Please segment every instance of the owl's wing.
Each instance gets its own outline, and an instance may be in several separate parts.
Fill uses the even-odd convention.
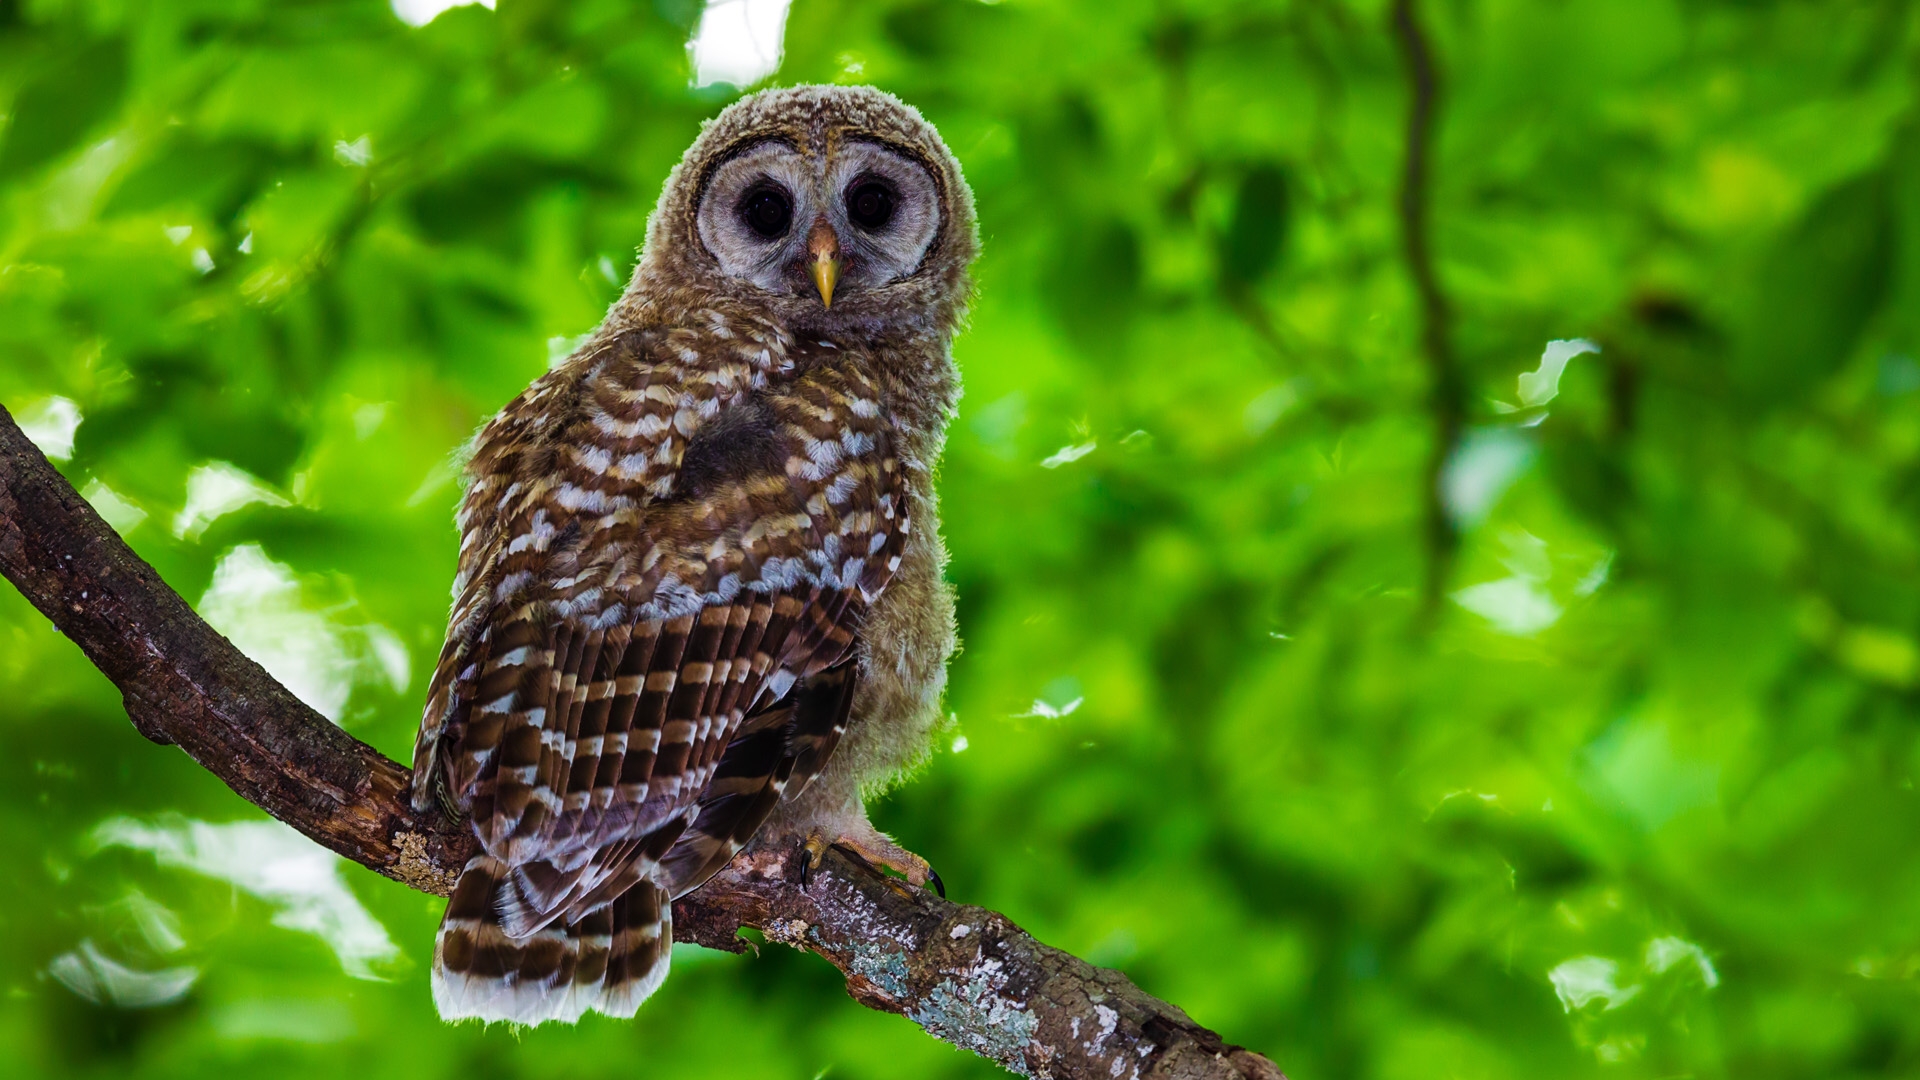
[[[823,367],[765,398],[765,422],[732,432],[696,489],[582,530],[573,552],[540,583],[491,608],[450,678],[446,732],[458,739],[441,749],[447,787],[470,812],[483,847],[510,872],[498,904],[506,933],[521,938],[569,911],[585,910],[646,878],[659,876],[658,865],[697,817],[733,818],[722,839],[766,815],[734,812],[728,793],[762,801],[784,785],[780,763],[820,749],[772,706],[847,658],[868,605],[891,579],[907,529],[904,471],[894,457],[873,386],[854,372]],[[729,744],[782,739],[781,756],[749,796],[750,775],[717,775]],[[732,768],[765,760],[743,746]],[[795,695],[795,717],[817,692]]]
[[[469,793],[454,783],[442,750],[461,743],[472,702],[457,695],[473,691],[479,655],[502,612],[526,597],[530,585],[551,584],[556,563],[579,557],[583,532],[614,532],[632,541],[634,515],[674,493],[684,455],[697,429],[772,373],[791,369],[771,352],[785,340],[776,330],[731,322],[706,311],[702,328],[643,328],[612,335],[542,376],[497,415],[474,440],[467,471],[473,480],[462,498],[458,516],[461,544],[448,634],[431,685],[415,747],[412,803],[421,812],[437,802],[455,815],[465,811]]]
[[[691,827],[675,841],[661,861],[655,879],[669,895],[676,898],[702,885],[748,843],[781,798],[793,798],[802,792],[824,765],[848,724],[856,679],[856,660],[850,657],[795,686],[787,696],[749,716],[721,755],[715,774],[703,792]]]

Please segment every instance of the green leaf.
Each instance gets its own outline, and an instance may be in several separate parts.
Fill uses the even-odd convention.
[[[120,108],[127,81],[126,45],[117,38],[105,38],[54,61],[45,72],[22,87],[7,110],[8,118],[0,151],[0,177],[13,176],[45,164],[81,142]]]

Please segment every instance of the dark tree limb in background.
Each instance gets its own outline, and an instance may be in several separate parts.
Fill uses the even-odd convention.
[[[1408,71],[1409,97],[1405,156],[1398,201],[1403,248],[1422,313],[1421,343],[1429,373],[1429,407],[1435,427],[1433,447],[1423,474],[1427,564],[1423,594],[1423,615],[1430,620],[1438,610],[1459,539],[1445,504],[1442,488],[1444,469],[1460,439],[1465,417],[1465,383],[1449,341],[1450,312],[1435,269],[1430,237],[1431,165],[1440,87],[1432,47],[1420,20],[1415,0],[1395,0],[1391,13],[1392,28]]]
[[[156,743],[177,745],[246,800],[348,859],[422,891],[444,896],[477,845],[467,828],[412,811],[407,798],[411,772],[318,715],[208,625],[101,519],[0,408],[0,571],[121,690],[132,724]],[[833,851],[804,890],[797,884],[797,859],[751,849],[703,888],[674,905],[675,938],[740,953],[748,947],[736,931],[753,926],[773,940],[818,953],[844,972],[851,996],[869,1007],[905,1015],[935,1036],[1026,1075],[1060,1078],[1284,1078],[1270,1060],[1226,1043],[1175,1007],[1144,994],[1119,972],[1101,969],[1036,941],[996,911],[948,902],[875,876]]]

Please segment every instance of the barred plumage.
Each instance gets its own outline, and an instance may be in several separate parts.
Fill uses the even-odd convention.
[[[869,89],[799,88],[747,98],[710,126],[669,181],[633,282],[596,336],[511,403],[478,437],[459,517],[462,540],[455,603],[417,744],[414,801],[469,817],[483,850],[462,873],[435,947],[435,998],[443,1015],[536,1023],[596,1011],[628,1016],[666,975],[672,902],[722,868],[774,815],[784,835],[815,834],[911,870],[925,866],[867,826],[860,795],[923,756],[953,635],[929,477],[956,391],[947,345],[961,311],[974,241],[965,184],[937,136],[908,107]],[[859,169],[845,184],[895,183],[903,205],[920,195],[929,225],[917,251],[868,218],[853,222],[793,177],[810,172],[829,190],[852,158]],[[805,256],[793,239],[735,228],[740,199],[777,183],[789,202],[816,211]],[[736,177],[736,158],[772,138],[799,164]],[[770,244],[773,278],[730,270],[757,243]]]

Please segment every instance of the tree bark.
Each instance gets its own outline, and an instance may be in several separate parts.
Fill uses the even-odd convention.
[[[334,852],[416,889],[444,897],[477,845],[469,827],[410,809],[410,771],[319,716],[205,622],[104,522],[0,408],[0,572],[119,688],[133,726],[155,743],[178,746],[244,798]],[[736,932],[754,926],[772,940],[822,955],[843,972],[852,997],[870,1007],[907,1016],[933,1035],[1028,1076],[1067,1078],[1284,1078],[1270,1061],[1224,1040],[1114,971],[1098,968],[1035,940],[997,912],[943,900],[871,873],[833,850],[803,888],[788,853],[749,850],[706,885],[674,904],[675,939],[740,953],[750,946]]]

